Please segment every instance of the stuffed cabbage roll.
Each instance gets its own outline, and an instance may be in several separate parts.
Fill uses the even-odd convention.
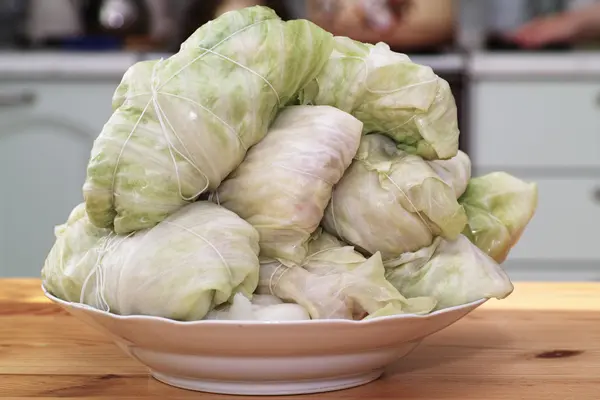
[[[509,278],[500,266],[490,257],[474,245],[465,236],[460,235],[456,240],[452,241],[439,237],[435,239],[433,244],[413,253],[406,253],[397,258],[386,263],[386,277],[396,288],[406,296],[433,296],[437,302],[436,310],[464,304],[485,298],[492,298],[503,299],[512,293],[513,286]]]
[[[305,258],[309,237],[318,227],[331,196],[333,186],[338,182],[351,162],[360,142],[362,123],[349,114],[329,106],[291,106],[281,112],[271,127],[267,136],[249,151],[245,160],[223,183],[212,197],[213,201],[233,211],[252,224],[260,234],[261,257],[280,258],[299,263]]]
[[[404,313],[427,313],[435,307],[436,303],[433,298],[425,296],[407,299],[385,279],[385,271],[379,252],[367,259],[352,248],[340,242],[329,234],[318,231],[311,239],[308,256],[301,265],[279,260],[261,260],[261,266],[258,293],[272,294],[282,299],[295,302],[306,308],[313,319],[360,319],[370,316],[377,316]]]
[[[215,306],[225,303],[238,292],[250,297],[258,284],[259,263],[258,233],[251,225],[230,211],[210,202],[197,202],[182,208],[154,227],[125,236],[108,233],[104,236],[94,235],[87,240],[84,235],[96,229],[78,207],[66,227],[61,228],[56,242],[45,263],[42,275],[45,287],[54,295],[65,300],[84,303],[96,308],[122,315],[149,315],[181,320],[200,320]],[[76,251],[64,252],[65,247]],[[85,247],[78,244],[86,242]]]
[[[538,193],[536,184],[525,182],[504,172],[495,172],[483,176],[471,179],[465,193],[459,200],[466,210],[468,221],[464,234],[476,245],[499,263],[505,261],[512,247],[517,243],[526,227],[534,215],[537,207]]]
[[[456,178],[440,177],[428,162],[419,157],[398,149],[392,140],[382,135],[372,134],[363,137],[356,158],[334,190],[322,224],[327,231],[368,254],[380,251],[384,261],[409,251],[415,251],[430,244],[438,234],[451,240],[456,239],[468,221],[464,210],[457,200],[456,189],[465,183],[457,183],[455,178],[467,179],[470,163],[465,163],[462,155],[447,161],[457,165],[444,170],[453,174]]]
[[[300,101],[304,104],[327,105],[334,106],[355,116],[364,123],[364,133],[376,132],[384,134],[395,140],[400,148],[407,152],[416,154],[426,159],[449,159],[457,154],[459,133],[455,100],[448,83],[436,75],[430,67],[413,63],[408,56],[391,51],[386,43],[366,44],[344,37],[335,37],[335,45],[328,62],[320,73],[300,94]]]
[[[136,63],[126,72],[114,95],[113,104],[114,112],[95,141],[87,169],[87,176],[83,189],[89,220],[98,227],[113,227],[116,233],[123,234],[153,226],[206,191],[212,191],[242,162],[247,150],[264,137],[279,108],[296,99],[297,92],[321,70],[332,49],[334,36],[306,20],[283,22],[271,9],[264,7],[252,7],[227,13],[201,27],[182,44],[179,52],[166,59]]]
[[[52,294],[66,301],[73,302],[79,302],[81,298],[81,292],[83,285],[91,271],[102,256],[108,239],[113,236],[112,230],[104,228],[99,228],[90,223],[85,210],[85,203],[80,203],[71,212],[66,222],[55,227],[54,232],[56,240],[47,257],[41,273],[43,284]]]

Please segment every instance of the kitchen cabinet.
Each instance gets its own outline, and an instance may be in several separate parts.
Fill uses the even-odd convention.
[[[496,170],[504,170],[524,180],[537,182],[539,192],[537,212],[518,243],[507,258],[506,265],[513,279],[562,280],[600,280],[600,248],[597,244],[596,221],[600,220],[600,68],[596,76],[552,75],[486,76],[475,79],[471,87],[471,153],[474,174],[479,175]]]
[[[504,81],[481,81],[474,84],[472,99],[475,109],[473,116],[473,135],[471,139],[474,162],[480,166],[493,167],[514,167],[535,168],[554,167],[566,169],[575,168],[600,168],[600,74],[597,80],[575,81],[571,79],[508,82]]]
[[[54,241],[53,227],[66,220],[72,208],[83,200],[81,189],[84,181],[86,168],[93,142],[111,113],[111,98],[120,78],[112,78],[77,80],[13,80],[0,83],[0,181],[2,185],[0,199],[0,276],[38,276],[46,256]]]
[[[600,175],[597,179],[585,178],[541,178],[524,174],[519,174],[520,178],[536,182],[538,186],[539,202],[536,214],[530,223],[523,238],[513,249],[510,258],[528,260],[554,260],[558,259],[575,261],[598,260],[600,265],[600,248],[598,244],[597,225],[593,221],[600,221]]]

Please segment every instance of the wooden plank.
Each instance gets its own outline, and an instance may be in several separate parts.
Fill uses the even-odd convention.
[[[458,399],[477,400],[537,399],[552,400],[597,400],[600,378],[554,378],[552,385],[544,377],[513,377],[510,381],[496,377],[481,377],[457,376],[443,378],[405,375],[401,379],[391,374],[365,386],[342,391],[321,394],[290,397],[278,396],[267,398],[275,400],[287,400],[291,398],[312,399],[337,399],[358,400],[366,399],[439,400],[454,400]],[[0,377],[0,398],[10,397],[16,399],[47,399],[66,398],[89,399],[237,399],[248,397],[215,395],[177,389],[161,383],[147,376],[133,376],[125,377],[113,375],[82,376],[78,375],[52,376],[23,375],[17,376]]]

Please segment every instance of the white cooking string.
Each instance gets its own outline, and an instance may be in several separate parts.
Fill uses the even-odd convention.
[[[222,262],[228,273],[229,282],[233,282],[233,274],[232,269],[221,252],[217,248],[214,244],[212,244],[209,240],[198,233],[189,228],[174,222],[173,223],[167,220],[163,221],[163,222],[169,225],[177,227],[194,236],[201,240],[213,250]]]
[[[218,205],[221,205],[218,191],[213,191],[215,192],[211,192],[208,197],[208,201],[214,202]]]
[[[324,183],[332,187],[335,185],[322,177],[316,174],[311,173],[307,171],[297,169],[278,163],[276,163],[271,165],[272,167],[276,167],[292,172],[310,177],[323,182]]]
[[[189,158],[177,150],[171,141],[165,125],[166,116],[158,101],[158,95],[155,84],[156,80],[156,69],[163,61],[162,57],[154,66],[153,68],[150,87],[152,91],[151,101],[152,101],[156,115],[161,126],[162,133],[168,145],[169,153],[174,166],[177,179],[178,190],[180,198],[185,201],[190,201],[194,199],[206,190],[210,184],[208,176]],[[184,196],[178,164],[174,152],[176,153],[192,166],[205,180],[205,185],[201,190],[190,197]],[[172,133],[176,138],[188,155],[191,155],[187,147],[173,128],[170,123]]]
[[[133,232],[125,236],[119,236],[111,232],[107,236],[103,237],[98,243],[98,245],[88,251],[97,251],[97,257],[93,267],[91,268],[82,285],[80,296],[80,303],[85,303],[86,290],[91,278],[95,275],[96,277],[96,281],[95,290],[92,292],[95,296],[95,304],[98,308],[108,312],[110,311],[110,307],[104,295],[105,281],[105,274],[104,265],[102,262],[104,255],[111,252],[125,240],[134,234]]]
[[[90,249],[86,255],[91,251],[97,251],[97,257],[93,267],[89,271],[82,285],[80,295],[80,303],[87,304],[85,300],[86,290],[89,282],[92,276],[98,274],[101,262],[103,251],[95,247]],[[96,291],[92,293],[96,295],[96,301],[94,305],[100,306],[100,303],[97,300],[99,283],[97,278],[96,283]],[[99,243],[102,242],[102,249],[106,246],[108,236],[103,238]],[[101,306],[103,308],[105,306]]]
[[[276,96],[278,108],[280,105],[280,97],[276,90],[270,82],[263,76],[259,74],[255,71],[239,63],[232,59],[214,51],[210,49],[199,47],[200,49],[215,55],[234,64],[243,69],[249,72],[263,80],[270,88]]]
[[[289,271],[290,267],[284,265],[284,264],[280,262],[277,264],[279,264],[272,273],[269,278],[269,283],[268,285],[270,294],[276,296],[274,289],[276,287],[279,285],[279,282],[285,274]],[[282,271],[278,276],[276,276],[278,272],[280,269],[284,269],[283,273]]]

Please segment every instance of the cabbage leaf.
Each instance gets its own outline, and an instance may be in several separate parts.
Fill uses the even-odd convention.
[[[525,182],[505,172],[496,172],[471,179],[465,193],[459,200],[466,210],[468,221],[464,234],[476,245],[499,263],[504,262],[510,251],[520,238],[526,227],[533,217],[537,208],[538,194],[537,184]]]
[[[104,228],[98,228],[89,222],[85,209],[85,204],[80,202],[71,212],[66,222],[54,228],[56,240],[47,257],[41,272],[43,284],[52,294],[66,301],[73,302],[79,302],[81,297],[81,290],[91,270],[102,255],[102,248],[108,237],[112,236],[112,230]]]
[[[386,263],[386,277],[396,288],[406,296],[431,296],[437,300],[436,310],[460,305],[486,298],[492,298],[503,299],[512,293],[513,286],[509,278],[500,266],[491,258],[474,245],[465,236],[461,235],[456,240],[450,241],[439,237],[435,239],[432,245],[421,249],[416,252],[403,254],[399,257]]]

